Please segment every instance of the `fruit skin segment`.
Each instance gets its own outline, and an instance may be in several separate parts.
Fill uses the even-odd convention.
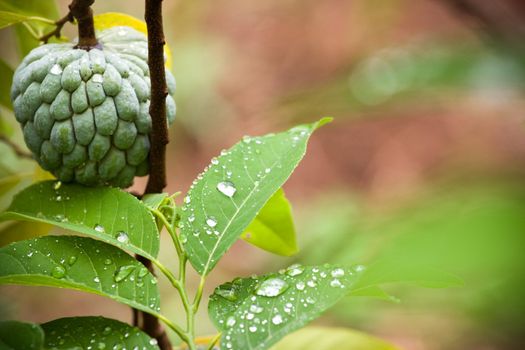
[[[149,113],[150,95],[150,83],[148,63],[147,36],[129,27],[117,26],[96,33],[101,47],[89,50],[75,49],[73,43],[43,45],[31,51],[15,71],[11,94],[16,119],[20,123],[26,144],[42,168],[51,172],[61,181],[78,183],[90,186],[113,186],[125,188],[131,185],[135,176],[144,176],[148,174],[148,161],[152,123]],[[166,70],[168,93],[166,100],[167,123],[171,124],[175,118],[176,108],[173,96],[176,81],[170,71]]]

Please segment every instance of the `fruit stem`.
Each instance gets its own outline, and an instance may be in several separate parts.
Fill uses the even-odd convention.
[[[79,39],[78,43],[75,48],[87,50],[88,51],[93,48],[100,48],[100,44],[98,42],[95,34],[95,30],[93,17],[93,13],[91,6],[95,0],[73,0],[69,6],[70,14],[77,20],[78,26]]]

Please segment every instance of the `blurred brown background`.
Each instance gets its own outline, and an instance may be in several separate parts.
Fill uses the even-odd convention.
[[[209,279],[207,294],[218,284],[233,277],[276,269],[295,261],[306,263],[361,261],[381,255],[390,242],[398,242],[404,249],[412,244],[401,244],[406,237],[416,237],[414,264],[435,254],[435,264],[466,279],[465,287],[433,290],[410,286],[393,286],[392,293],[401,297],[400,305],[381,301],[349,301],[319,321],[323,324],[353,327],[380,336],[408,350],[433,349],[519,349],[523,344],[523,258],[519,252],[524,246],[525,191],[525,2],[521,0],[494,1],[488,0],[224,0],[202,1],[165,0],[165,29],[174,59],[174,73],[177,80],[177,121],[172,128],[168,162],[169,192],[184,191],[212,157],[247,134],[263,134],[328,115],[336,120],[313,137],[308,154],[285,188],[294,208],[302,253],[296,258],[283,258],[264,253],[243,242],[236,244]],[[1,287],[4,312],[18,318],[37,321],[78,314],[102,314],[129,322],[131,312],[125,307],[96,296],[41,288]],[[142,1],[98,1],[94,13],[117,11],[143,18]],[[178,318],[180,306],[165,282],[163,308],[170,317]],[[199,327],[201,334],[213,333],[204,308]],[[166,239],[161,255],[166,261],[175,256]],[[64,14],[68,1],[59,1]],[[146,181],[137,181],[136,188],[141,188]],[[75,37],[71,25],[67,34]],[[417,241],[425,233],[428,239]]]

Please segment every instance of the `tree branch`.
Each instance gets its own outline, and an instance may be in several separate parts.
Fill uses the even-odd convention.
[[[71,12],[72,11],[69,11],[66,16],[56,21],[55,22],[55,29],[44,35],[39,38],[39,41],[46,43],[53,37],[60,38],[61,36],[61,31],[64,25],[68,22],[73,22],[74,18]]]
[[[166,145],[169,143],[166,115],[166,109],[165,100],[168,93],[165,74],[164,50],[165,40],[163,31],[162,12],[162,0],[146,0],[145,20],[147,25],[148,35],[148,61],[150,73],[151,87],[151,92],[150,113],[152,120],[152,131],[150,135],[151,147],[149,156],[150,174],[145,193],[161,193],[166,186],[166,166],[165,162],[166,150]]]
[[[151,147],[149,157],[149,163],[150,173],[145,193],[161,193],[166,186],[166,146],[169,142],[167,125],[165,100],[168,93],[165,74],[164,51],[165,40],[163,31],[162,0],[146,0],[145,17],[148,34],[148,61],[151,84],[151,96],[149,113],[152,119],[152,130],[150,136]],[[160,350],[171,350],[172,346],[164,329],[157,318],[144,312],[138,311],[138,317],[134,317],[134,321],[140,324],[145,332],[157,339]],[[141,262],[153,273],[154,269],[151,261],[139,256],[136,258]]]

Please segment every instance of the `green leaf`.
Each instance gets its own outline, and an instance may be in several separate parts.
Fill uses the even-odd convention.
[[[11,222],[8,222],[4,225],[0,226],[0,247],[2,247],[13,242],[37,237],[42,236],[47,234],[52,230],[52,226],[47,224],[19,221],[15,221]]]
[[[58,8],[55,0],[25,0],[21,1],[17,0],[2,0],[0,3],[0,10],[5,11],[34,16],[38,16],[49,19],[57,19],[59,16]],[[34,38],[23,25],[18,25],[15,27],[17,40],[21,56],[23,57],[27,55],[31,50],[39,45],[39,41]],[[53,27],[45,23],[38,22],[34,22],[33,25],[34,30],[40,35],[47,31],[51,30]]]
[[[158,194],[147,194],[142,198],[142,202],[149,208],[153,210],[157,210],[165,201],[168,197],[168,193],[162,193]]]
[[[30,18],[27,16],[15,13],[14,12],[0,11],[0,29],[19,23],[26,21]]]
[[[42,327],[45,333],[45,344],[46,348],[60,350],[83,349],[127,349],[158,350],[157,342],[139,329],[122,322],[116,320],[99,317],[72,317],[59,319],[43,324]]]
[[[348,295],[353,296],[368,297],[391,302],[398,303],[401,301],[397,298],[389,294],[382,288],[376,285],[355,289]]]
[[[140,201],[130,194],[115,188],[104,187],[90,188],[72,184],[62,184],[56,181],[44,181],[31,186],[16,195],[10,207],[0,216],[0,220],[15,219],[46,223],[94,237],[153,260],[158,254],[159,248],[159,233],[153,217],[147,208]]]
[[[0,350],[39,350],[43,348],[44,340],[44,332],[38,325],[34,324],[26,323],[15,321],[4,321],[0,323]]]
[[[202,275],[206,275],[212,270],[219,260],[244,231],[272,196],[288,178],[304,155],[309,137],[316,129],[330,121],[329,117],[312,124],[302,125],[285,132],[258,137],[247,137],[227,151],[223,151],[219,157],[213,159],[210,166],[199,176],[190,189],[181,212],[181,236],[191,264]]]
[[[398,350],[398,348],[382,340],[354,330],[343,328],[313,327],[307,327],[287,336],[272,348],[272,350],[365,350]]]
[[[279,255],[290,256],[298,252],[296,240],[296,233],[292,217],[291,206],[285,195],[283,190],[279,189],[268,201],[251,224],[248,227],[242,235],[243,239],[251,244],[262,249]]]
[[[12,83],[12,79],[14,72],[13,70],[4,60],[0,59],[0,77],[2,77],[0,81],[0,105],[1,105],[7,108],[13,108],[10,100],[10,91]],[[1,18],[0,21],[1,23]],[[1,127],[0,130],[1,132]]]
[[[242,278],[219,286],[211,297],[209,305],[209,316],[222,333],[221,348],[227,349],[260,350],[267,349],[283,337],[318,317],[322,313],[351,292],[361,274],[363,267],[359,266],[348,268],[326,264],[318,267],[306,267],[299,265],[293,265],[278,274],[271,274],[260,277]]]
[[[16,242],[0,249],[0,284],[11,284],[54,287],[74,289],[105,296],[140,310],[153,314],[159,313],[159,292],[156,284],[156,280],[143,265],[131,256],[119,249],[100,241],[85,237],[63,236],[47,236],[30,240]]]

